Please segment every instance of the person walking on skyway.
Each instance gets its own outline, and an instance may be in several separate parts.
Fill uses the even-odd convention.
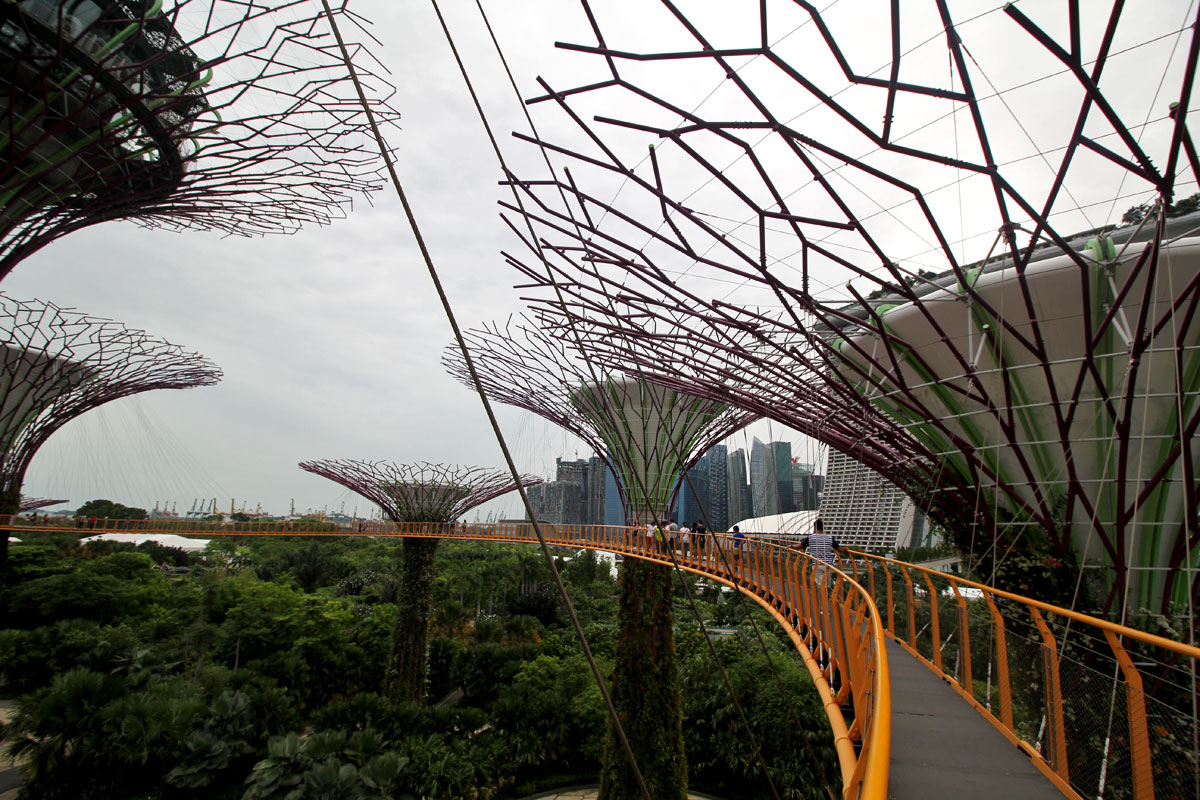
[[[845,547],[841,546],[833,535],[824,532],[822,519],[817,519],[814,523],[814,531],[811,535],[803,537],[799,544],[801,550],[807,553],[811,547],[811,555],[818,561],[815,574],[815,579],[818,586],[823,586],[826,573],[829,566],[836,566],[835,551],[844,553],[848,552]]]

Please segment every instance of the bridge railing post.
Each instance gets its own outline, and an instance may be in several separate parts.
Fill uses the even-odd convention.
[[[1105,635],[1123,674],[1125,686],[1129,735],[1129,744],[1134,800],[1154,800],[1154,782],[1151,747],[1148,729],[1142,677],[1115,633],[1110,630],[1104,630]]]
[[[911,577],[908,572],[907,568],[900,566],[901,573],[906,585],[906,639],[911,648],[916,651],[915,604],[915,597],[914,588]]]
[[[887,631],[893,636],[895,636],[894,599],[892,573],[890,566],[885,563],[884,565],[887,587]]]
[[[925,572],[923,576],[929,592],[931,641],[932,646],[931,661],[939,672],[943,672],[941,646],[939,609],[938,604],[938,590],[934,585],[929,573]]]
[[[958,607],[958,619],[959,651],[961,655],[961,674],[959,678],[962,687],[974,696],[970,640],[968,607],[964,598],[960,592],[956,581],[950,581],[950,585]]]
[[[1046,749],[1050,757],[1047,759],[1056,773],[1065,781],[1069,781],[1069,774],[1057,642],[1041,614],[1034,606],[1027,606],[1042,638],[1043,644],[1043,657],[1045,709],[1048,741]]]

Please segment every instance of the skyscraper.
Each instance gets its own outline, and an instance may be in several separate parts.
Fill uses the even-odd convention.
[[[720,531],[726,530],[729,525],[729,515],[727,485],[727,467],[728,451],[725,445],[715,445],[707,452],[708,464],[708,489],[707,522],[710,529]]]
[[[607,525],[622,526],[626,524],[626,517],[621,498],[618,482],[619,478],[611,469],[604,468],[604,496],[602,510],[602,524]]]
[[[738,448],[729,454],[726,461],[727,510],[727,526],[748,518],[754,516],[751,489],[747,479],[748,467],[745,449]]]
[[[551,524],[579,524],[582,516],[582,494],[578,483],[567,480],[547,482],[527,488],[527,495],[539,521]]]
[[[793,490],[794,510],[801,511],[819,509],[825,479],[823,475],[816,474],[815,467],[811,464],[799,463],[798,459],[793,459]]]
[[[793,497],[793,473],[791,459],[791,443],[780,441],[764,443],[755,436],[751,450],[750,479],[753,501],[753,516],[759,517],[795,511]]]
[[[691,524],[706,515],[710,506],[710,485],[709,480],[711,449],[688,471],[686,480],[681,478],[672,510],[672,516],[676,522]]]

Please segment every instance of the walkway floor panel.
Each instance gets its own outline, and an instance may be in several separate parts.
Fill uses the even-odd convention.
[[[889,798],[904,800],[1062,800],[1064,795],[1036,768],[1026,754],[1011,743],[946,683],[891,639],[886,640],[892,695],[892,724]]]

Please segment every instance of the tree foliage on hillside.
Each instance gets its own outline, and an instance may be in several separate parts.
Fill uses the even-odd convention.
[[[50,534],[16,546],[0,596],[0,691],[17,697],[15,720],[0,731],[0,745],[30,765],[21,798],[294,798],[363,797],[490,798],[525,795],[558,786],[598,782],[607,714],[540,555],[528,547],[446,542],[439,549],[426,693],[432,702],[447,698],[448,708],[392,702],[383,696],[395,607],[397,542],[363,538],[222,537],[186,575],[158,569],[164,559],[124,544],[80,548],[77,536]],[[760,652],[740,639],[722,645],[722,653],[761,742],[769,737],[775,783],[791,798],[824,796],[798,748],[807,739],[833,765],[827,727],[800,662],[784,644],[771,654],[796,699],[786,700],[759,678],[769,670]],[[693,787],[749,797],[769,797],[767,786],[747,759],[745,735],[737,728],[694,620],[688,616],[675,626]],[[606,565],[591,554],[564,553],[560,568],[604,673],[611,672],[616,645],[617,587]],[[744,614],[714,592],[700,595],[704,617],[737,624]]]

